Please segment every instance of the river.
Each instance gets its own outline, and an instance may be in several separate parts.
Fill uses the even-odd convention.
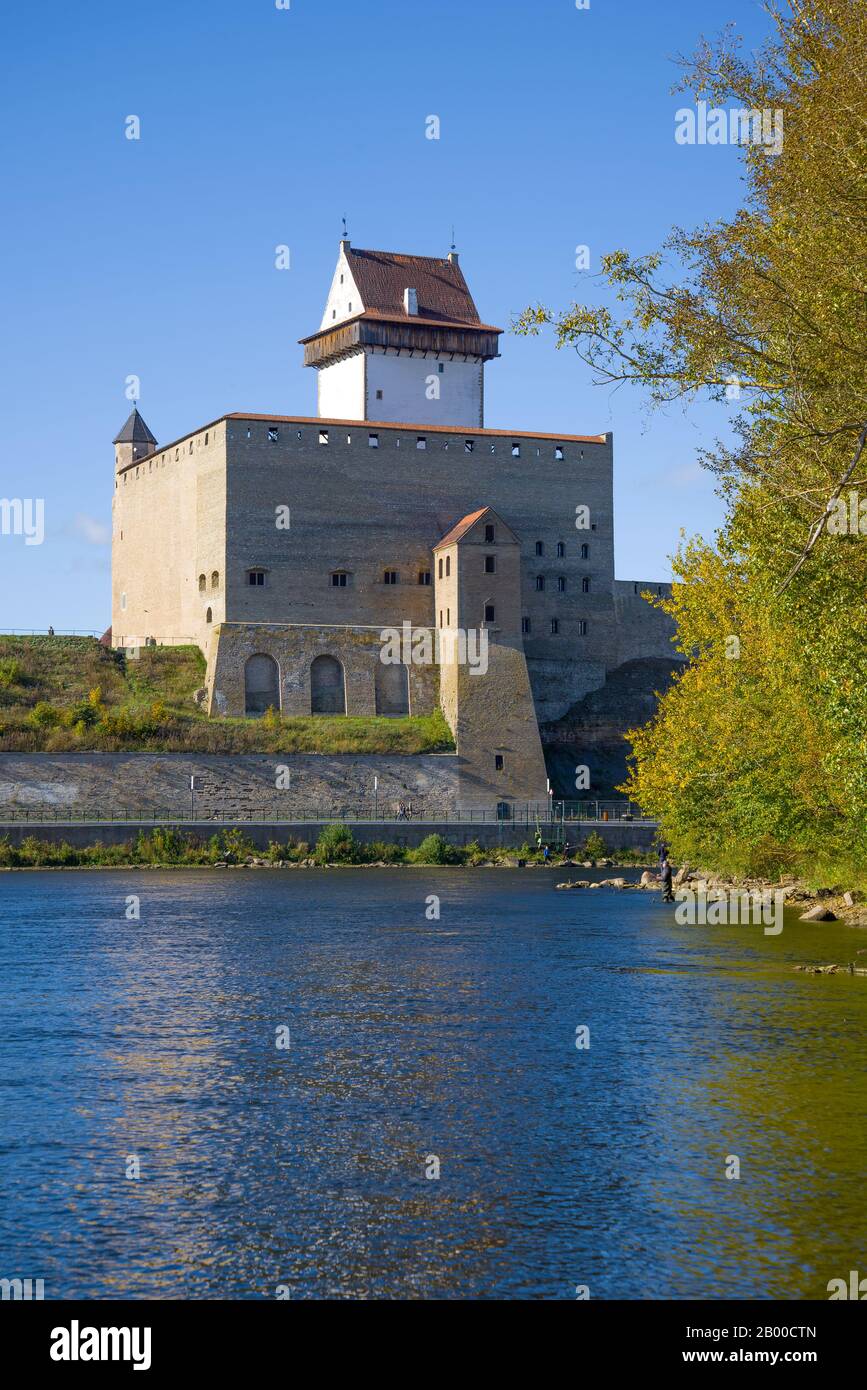
[[[679,926],[654,894],[553,890],[563,871],[418,869],[28,872],[0,874],[0,995],[3,1017],[0,1140],[0,1277],[44,1278],[46,1298],[574,1298],[580,1285],[594,1298],[827,1298],[827,1283],[864,1263],[867,977],[798,974],[796,962],[854,961],[867,932],[787,918],[779,937],[755,927]]]

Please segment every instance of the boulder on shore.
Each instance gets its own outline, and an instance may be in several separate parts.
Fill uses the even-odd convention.
[[[806,921],[832,921],[837,920],[836,914],[830,909],[818,903],[816,906],[801,914],[799,920]]]

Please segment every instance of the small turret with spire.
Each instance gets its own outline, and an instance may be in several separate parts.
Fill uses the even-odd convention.
[[[153,454],[157,445],[157,441],[140,414],[135,404],[131,413],[120,431],[114,440],[116,459],[116,470],[120,470],[129,464]]]

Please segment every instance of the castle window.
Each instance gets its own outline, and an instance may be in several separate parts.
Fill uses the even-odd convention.
[[[485,530],[485,544],[491,544],[495,543],[495,527],[492,525],[486,525]]]
[[[541,541],[535,541],[535,552],[536,556],[542,556],[544,553],[544,543]]]
[[[506,801],[501,801],[497,803],[496,814],[497,820],[502,821],[507,821],[511,819],[512,813],[510,803]]]
[[[252,435],[252,431],[250,427],[248,427],[246,433],[246,435],[247,439],[251,439]]]
[[[383,389],[376,389],[376,400],[383,400]]]
[[[443,612],[444,611],[440,610],[439,617],[439,625],[441,629],[443,626]]]
[[[336,309],[333,309],[332,314],[332,319],[335,320],[337,315],[337,313]]]
[[[586,620],[579,620],[578,625],[578,635],[582,636],[586,636],[587,634],[588,625]]]
[[[585,560],[589,558],[589,545],[586,543],[582,543],[580,552],[581,558]]]
[[[586,593],[590,592],[591,584],[590,577],[585,575],[582,579],[582,592]]]
[[[189,453],[192,454],[193,452],[193,442],[191,439],[189,447]]]
[[[252,569],[247,572],[248,578],[248,585],[255,587],[265,587],[265,571],[260,569]]]
[[[352,310],[352,303],[351,300],[348,304],[348,309],[350,313]]]
[[[450,610],[451,609],[447,608],[446,613],[446,621],[447,627],[450,626]]]
[[[559,631],[559,619],[553,618],[551,621],[550,627],[551,633],[556,635]]]
[[[566,576],[558,576],[557,585],[558,592],[562,593],[566,592],[567,585]]]
[[[206,578],[205,574],[200,574],[198,578],[198,588],[200,593],[205,592],[206,586]]]
[[[331,587],[347,587],[348,575],[346,571],[336,571],[331,573],[330,578]]]
[[[374,448],[378,448],[379,442],[379,438],[378,434],[371,433],[368,437],[368,441],[369,447]]]
[[[465,452],[470,453],[474,451],[474,440],[465,440]]]
[[[212,622],[212,610],[209,606],[206,611],[206,616],[205,620],[208,625]]]
[[[502,754],[495,754],[495,770],[502,771],[504,767],[504,759]]]
[[[269,427],[267,433],[268,442],[278,442],[279,435],[277,427]]]
[[[445,573],[446,577],[450,577],[450,556],[447,555],[445,561]]]
[[[329,437],[328,430],[320,430],[319,432],[318,439],[319,445],[327,446],[329,442]]]
[[[340,284],[344,284],[344,276],[342,273],[340,276]]]
[[[120,604],[121,610],[125,610],[127,606],[127,598],[126,593],[121,593]]]
[[[219,588],[219,571],[213,571],[211,575],[211,587],[213,591]]]
[[[564,458],[564,451],[562,446],[558,445],[554,449],[554,457],[556,461],[562,461]]]
[[[443,559],[441,556],[438,561],[438,578],[441,579],[443,578]]]
[[[530,634],[532,629],[531,624],[531,619],[528,617],[522,617],[522,634]]]
[[[384,570],[383,582],[387,585],[396,585],[398,582],[398,571],[392,569]]]
[[[484,619],[486,623],[493,623],[495,620],[495,606],[492,604],[486,604],[484,610]]]
[[[351,445],[352,439],[352,438],[351,434],[347,434],[346,439],[346,441],[347,445]]]
[[[496,559],[495,555],[486,555],[484,567],[485,573],[491,574],[496,572]]]
[[[513,443],[511,450],[512,457],[517,458],[521,456],[521,447],[519,443]]]
[[[421,436],[417,437],[416,445],[417,449],[422,450],[426,450],[426,437]]]
[[[535,586],[536,590],[540,592],[545,590],[545,577],[542,575],[537,575],[536,577]]]
[[[565,544],[561,541],[557,543],[556,554],[558,558],[562,558],[565,554]]]
[[[439,364],[438,362],[438,373],[443,375],[444,371],[444,365],[441,361]]]
[[[207,446],[209,441],[209,434],[207,431],[204,438],[204,442],[205,446]]]
[[[421,571],[418,576],[418,584],[424,586],[430,586],[431,582],[431,571]]]

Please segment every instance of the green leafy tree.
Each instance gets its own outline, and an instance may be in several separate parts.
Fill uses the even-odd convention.
[[[601,307],[576,304],[559,313],[538,305],[521,314],[517,330],[530,334],[552,325],[558,346],[573,347],[600,383],[636,383],[655,406],[705,395],[720,403],[740,400],[731,443],[718,443],[700,458],[716,475],[727,506],[726,524],[716,538],[685,540],[676,559],[673,597],[660,605],[674,616],[686,665],[647,728],[633,732],[633,769],[624,790],[660,818],[674,852],[714,868],[759,871],[864,862],[867,832],[867,548],[861,527],[839,527],[867,493],[867,9],[859,0],[794,0],[785,8],[769,7],[774,33],[763,51],[747,62],[729,31],[684,66],[684,89],[716,105],[782,114],[783,141],[778,153],[759,143],[743,147],[745,199],[734,216],[688,231],[675,228],[660,251],[642,256],[619,250],[603,258],[603,274],[613,298]]]

